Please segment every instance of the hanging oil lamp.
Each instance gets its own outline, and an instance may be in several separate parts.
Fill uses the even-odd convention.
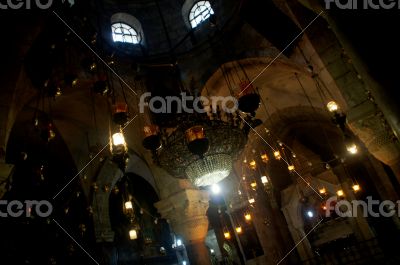
[[[260,155],[262,162],[267,163],[269,161],[269,157],[268,157],[267,153],[263,153],[262,155],[261,153],[261,157]]]
[[[97,80],[93,85],[93,91],[98,94],[105,95],[107,95],[110,90],[109,89],[107,77],[104,75],[99,75]]]
[[[238,106],[239,110],[245,113],[247,113],[254,117],[255,115],[255,111],[259,108],[261,101],[261,99],[258,93],[256,93],[254,88],[252,84],[248,81],[244,81],[239,84],[240,90],[240,92],[238,100]]]
[[[199,125],[196,125],[186,130],[185,134],[186,136],[187,144],[188,148],[193,154],[197,155],[202,158],[209,148],[209,141],[206,137],[205,132],[203,127]]]
[[[110,137],[110,150],[112,155],[112,159],[118,166],[122,171],[125,171],[126,165],[128,161],[128,150],[124,135],[121,128],[119,130]]]
[[[122,102],[119,102],[113,105],[112,114],[113,119],[114,123],[115,123],[122,126],[126,124],[128,120],[128,106],[126,103]]]
[[[159,149],[160,147],[161,149],[161,140],[159,134],[159,127],[156,125],[152,125],[154,124],[150,125],[144,126],[143,130],[144,132],[144,138],[142,143],[144,147],[148,150],[154,151]]]
[[[131,228],[129,232],[129,236],[130,240],[136,240],[138,237],[138,231],[136,227],[132,227],[134,228]]]
[[[251,214],[248,212],[247,211],[244,215],[244,217],[246,221],[250,221],[252,218]]]
[[[257,161],[253,160],[249,162],[249,168],[253,170],[255,170],[257,167],[256,162]]]
[[[223,230],[224,238],[229,240],[231,237],[231,235],[228,229],[225,227]]]

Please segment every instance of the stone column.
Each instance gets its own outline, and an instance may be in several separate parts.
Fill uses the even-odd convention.
[[[193,188],[189,188],[170,195],[169,197],[163,199],[155,204],[155,205],[162,217],[168,221],[173,231],[182,238],[182,240],[185,245],[189,259],[190,265],[211,265],[211,261],[208,250],[205,244],[205,240],[208,232],[208,219],[206,214],[209,204],[209,197],[208,192],[199,190]]]
[[[116,182],[121,178],[123,173],[117,168],[117,166],[108,159],[106,159],[96,179],[94,179],[99,188],[96,192],[93,193],[92,201],[93,217],[94,230],[95,234],[96,242],[99,243],[114,242],[114,231],[112,230],[109,213],[109,201],[110,193]],[[92,176],[89,177],[92,179]]]
[[[333,18],[326,11],[323,15],[335,34],[338,40],[345,50],[347,55],[351,61],[354,68],[362,79],[365,92],[370,92],[373,97],[374,102],[370,100],[366,94],[360,94],[360,98],[365,97],[365,100],[361,104],[349,105],[348,118],[348,124],[351,129],[365,144],[369,152],[379,160],[391,167],[399,182],[400,182],[400,146],[396,136],[400,136],[400,130],[398,121],[399,117],[392,99],[384,96],[385,88],[374,79],[370,74],[367,66],[340,29]],[[348,87],[342,89],[342,93],[351,93],[352,87]]]
[[[369,172],[375,172],[376,177],[372,176],[371,178],[382,200],[389,200],[393,202],[398,201],[399,197],[394,187],[391,183],[389,178],[384,169],[381,163],[376,159],[370,155],[368,155],[368,161],[364,164]],[[392,219],[397,228],[400,230],[400,219],[398,215],[394,214],[392,217]]]
[[[374,77],[372,76],[368,66],[363,59],[354,48],[352,43],[348,39],[348,38],[343,32],[338,24],[335,19],[330,12],[325,12],[322,16],[324,17],[332,29],[336,36],[339,41],[352,61],[354,66],[357,71],[361,75],[367,86],[376,100],[386,119],[390,125],[392,131],[398,136],[400,136],[400,130],[398,110],[397,103],[393,98],[388,97],[385,92],[386,88],[376,81]]]
[[[371,239],[375,236],[372,230],[364,216],[361,210],[360,205],[357,208],[357,216],[353,218],[348,218],[350,219],[350,223],[356,236],[359,241],[363,241]],[[344,192],[346,200],[350,202],[357,200],[353,192],[351,183],[351,179],[348,177],[343,165],[340,165],[333,168],[332,169],[335,174],[338,178],[340,182]]]
[[[394,99],[386,96],[386,88],[376,81],[369,70],[367,65],[363,59],[354,48],[347,35],[343,33],[342,28],[337,22],[336,18],[317,0],[298,0],[302,5],[315,12],[323,17],[331,30],[326,30],[322,23],[314,22],[306,32],[313,31],[310,40],[316,51],[337,85],[348,106],[347,117],[348,124],[354,134],[356,134],[365,145],[370,153],[379,160],[391,167],[399,182],[400,182],[400,146],[395,136],[399,137],[400,133],[400,125],[399,120],[398,107]],[[292,9],[295,19],[300,21],[304,27],[307,22],[301,20],[301,12],[294,6]],[[368,93],[373,96],[373,103],[370,99]]]
[[[5,163],[6,149],[10,134],[18,115],[25,105],[36,93],[36,92],[31,85],[23,67],[17,66],[19,67],[14,68],[15,73],[9,76],[9,80],[6,82],[2,82],[2,89],[0,99],[0,199],[6,191],[6,183],[9,176],[14,165]]]
[[[349,110],[347,115],[348,119],[348,125],[355,135],[356,134],[365,145],[368,150],[373,156],[387,165],[390,166],[396,176],[398,181],[400,182],[400,148],[399,144],[391,130],[385,126],[384,120],[375,104],[370,101],[365,101],[365,102]]]
[[[298,213],[299,203],[299,198],[296,196],[292,197],[291,201],[281,209],[285,217],[288,227],[290,233],[294,242],[295,242],[296,249],[299,255],[301,260],[304,261],[313,258],[314,256],[311,245],[307,237],[305,237],[305,233],[303,227],[303,221],[300,217]]]
[[[209,256],[209,252],[203,240],[200,241],[191,243],[191,244],[185,246],[186,248],[189,259],[191,265],[202,265],[211,264],[211,261]]]
[[[371,178],[376,188],[382,199],[383,200],[388,200],[395,201],[399,200],[399,195],[395,189],[395,188],[392,183],[381,162],[376,159],[376,158],[369,154],[367,154],[367,158],[365,163],[364,161],[364,166],[365,166],[368,172],[374,172],[375,174]]]
[[[257,186],[257,199],[255,207],[253,211],[254,215],[253,223],[258,235],[260,243],[264,251],[265,260],[263,260],[263,264],[267,265],[271,264],[275,264],[281,261],[282,265],[291,263],[291,256],[286,257],[282,262],[281,260],[291,249],[295,242],[292,242],[285,237],[289,233],[285,233],[285,236],[282,235],[283,229],[288,229],[281,226],[286,221],[280,216],[282,214],[276,204],[275,198],[272,191],[272,186],[270,183],[268,188],[262,183],[260,178],[256,178]]]

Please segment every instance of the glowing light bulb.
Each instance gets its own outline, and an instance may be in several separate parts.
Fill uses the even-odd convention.
[[[250,213],[245,213],[245,215],[244,216],[246,221],[250,221],[251,219],[252,218]]]
[[[129,236],[131,240],[136,240],[137,238],[137,233],[136,229],[131,229],[129,232]]]
[[[248,200],[250,204],[251,204],[255,203],[255,199],[253,198],[251,198]]]
[[[236,226],[236,231],[238,234],[242,233],[242,228],[243,227],[239,226],[237,228]]]
[[[295,168],[294,165],[289,165],[288,168],[289,171],[294,171]]]
[[[125,154],[127,151],[127,147],[123,133],[121,132],[113,134],[110,139],[110,150],[113,155],[118,156]]]
[[[257,161],[253,160],[249,163],[249,167],[254,170],[255,168],[256,170],[256,162]]]
[[[62,95],[62,91],[60,87],[58,87],[56,88],[56,92],[55,96],[61,96]]]
[[[125,204],[125,209],[128,210],[129,210],[133,209],[133,205],[131,201],[129,201],[125,202],[124,206]]]
[[[314,217],[314,213],[311,211],[307,211],[307,216],[310,218]]]
[[[330,112],[334,112],[338,110],[339,108],[338,104],[334,101],[329,101],[331,102],[328,102],[326,106],[327,108]]]
[[[269,159],[267,154],[265,153],[261,155],[261,158],[264,163],[267,163]]]
[[[347,151],[351,154],[356,154],[358,151],[357,145],[353,143],[351,143],[347,145],[346,146]]]
[[[211,187],[211,191],[215,194],[219,194],[221,191],[221,189],[219,185],[217,184],[213,184]]]
[[[257,187],[257,183],[256,182],[252,182],[250,185],[252,189],[255,189]]]
[[[339,190],[335,193],[340,197],[342,197],[344,194],[343,190]]]
[[[280,152],[278,151],[274,151],[274,155],[275,159],[280,160],[281,158]]]
[[[112,135],[112,141],[113,145],[117,146],[120,145],[125,145],[126,142],[125,141],[124,135],[121,133],[116,133]]]
[[[268,179],[267,176],[262,176],[261,179],[262,184],[265,185],[268,183]]]
[[[320,190],[319,188],[319,193],[321,194],[325,194],[326,193],[326,189],[325,188],[321,188]]]
[[[356,184],[352,186],[352,189],[356,192],[360,190],[360,185]]]
[[[224,236],[226,239],[230,239],[231,237],[230,233],[229,232],[229,231],[225,232],[224,231]]]

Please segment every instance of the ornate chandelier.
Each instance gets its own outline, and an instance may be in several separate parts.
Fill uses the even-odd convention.
[[[237,96],[237,101],[233,103],[238,107],[235,111],[231,109],[227,110],[222,104],[210,104],[207,114],[202,101],[192,96],[191,100],[174,98],[176,101],[189,103],[189,109],[196,109],[193,113],[177,111],[170,118],[159,119],[157,125],[151,121],[144,128],[144,137],[143,144],[145,148],[153,152],[153,160],[175,178],[187,178],[195,185],[199,187],[213,185],[228,177],[232,170],[233,164],[245,147],[250,129],[262,124],[261,120],[255,118],[255,112],[260,104],[260,97],[256,89],[252,87],[250,81],[240,83],[244,88]],[[188,95],[193,95],[195,84],[191,83],[191,88],[186,90],[181,81],[179,68],[175,67],[176,80],[183,98],[187,93],[183,91],[190,91]],[[236,95],[228,84],[230,95]]]
[[[238,157],[245,146],[250,128],[242,119],[239,114],[223,113],[217,109],[216,113],[200,115],[195,114],[185,116],[178,122],[178,126],[171,131],[165,130],[160,130],[160,143],[153,146],[154,158],[157,163],[174,177],[181,178],[188,178],[191,182],[197,186],[206,186],[214,184],[229,176],[232,169],[233,163]],[[246,116],[246,121],[255,127],[259,121],[250,116]],[[147,136],[144,141],[146,142]],[[161,148],[155,148],[161,146]]]

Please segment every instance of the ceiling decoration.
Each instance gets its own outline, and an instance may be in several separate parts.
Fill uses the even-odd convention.
[[[214,184],[220,181],[229,175],[231,171],[233,162],[238,156],[246,144],[249,128],[238,115],[227,115],[223,117],[219,113],[215,119],[210,119],[206,117],[183,121],[173,132],[169,134],[165,132],[161,135],[162,147],[156,154],[159,165],[168,171],[172,176],[180,178],[189,178],[196,186],[205,186]],[[191,142],[187,132],[196,126],[201,127],[204,132],[203,137],[197,140],[207,139],[208,143],[198,144],[202,146],[193,149],[199,150],[200,149],[205,150],[204,145],[208,145],[208,150],[201,155],[197,154],[189,149]]]
[[[148,119],[149,125],[144,126],[145,137],[143,141],[145,148],[153,151],[154,161],[174,177],[179,178],[188,178],[195,186],[207,186],[215,184],[229,176],[234,162],[238,157],[246,144],[249,131],[262,122],[255,118],[255,112],[259,106],[260,97],[255,89],[249,85],[249,81],[245,82],[239,82],[241,91],[248,88],[242,96],[232,91],[231,95],[237,94],[239,99],[230,96],[235,102],[235,108],[231,111],[221,104],[204,106],[201,100],[199,105],[195,103],[198,98],[194,97],[188,104],[194,108],[194,113],[184,113],[178,116],[176,126],[172,126],[167,123],[161,122],[155,125],[154,119]],[[182,85],[180,91],[187,91],[180,82],[176,82]],[[181,102],[185,102],[185,98],[180,98]]]
[[[236,97],[238,101],[238,109],[233,113],[229,113],[216,106],[204,113],[187,113],[176,115],[173,120],[174,125],[155,122],[153,116],[144,126],[145,137],[143,141],[144,147],[153,151],[154,158],[158,165],[164,168],[173,176],[179,178],[189,178],[196,186],[207,186],[220,181],[230,174],[233,163],[245,146],[250,129],[260,124],[260,120],[255,119],[255,111],[259,108],[260,100],[257,89],[253,88],[245,73],[240,77],[227,77],[231,80],[226,80],[229,84],[231,95]],[[124,133],[125,127],[129,124],[128,119],[130,112],[123,85],[118,90],[110,72],[115,67],[114,61],[110,62],[108,55],[106,64],[92,55],[78,56],[74,63],[80,60],[85,76],[90,77],[93,95],[102,95],[106,97],[110,105],[111,117],[108,130],[109,138],[109,146],[112,159],[123,172],[126,168],[128,148]],[[97,47],[101,54],[105,54],[107,45],[97,32],[87,31],[91,33],[84,37],[91,47]],[[172,79],[176,79],[178,86],[172,86],[175,94],[186,90],[189,95],[195,95],[193,87],[188,90],[184,87],[178,70]],[[65,78],[61,79],[67,85],[72,86],[78,82],[78,70],[73,71],[64,71]],[[66,34],[69,38],[59,38],[64,45],[56,45],[53,47],[66,47],[71,43],[70,39],[73,35],[69,30]],[[63,90],[56,84],[51,86],[54,96],[61,95]],[[178,68],[176,64],[176,58],[171,45],[170,61],[173,68]],[[167,39],[170,39],[165,22],[162,18],[162,25]],[[231,82],[241,89],[238,91],[233,91]],[[49,138],[53,137],[51,124],[48,129]],[[39,79],[38,85],[43,87],[43,80]],[[96,124],[96,114],[93,110],[94,120]],[[143,91],[152,91],[147,86]],[[158,9],[159,15],[163,18],[163,14]],[[170,96],[174,93],[168,92],[166,96]],[[78,29],[86,27],[81,25]],[[144,79],[150,79],[147,75]],[[49,80],[46,75],[45,81]],[[73,64],[69,61],[67,65]],[[242,67],[238,64],[238,69]]]

